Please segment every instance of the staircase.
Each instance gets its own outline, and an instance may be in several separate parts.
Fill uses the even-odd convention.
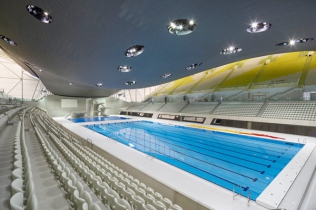
[[[157,111],[161,110],[167,103],[164,103],[160,108],[155,111]]]
[[[219,102],[210,112],[209,114],[213,114],[216,109],[221,105],[221,102]]]
[[[305,84],[305,83],[308,73],[312,60],[313,57],[311,56],[307,56],[309,57],[306,57],[305,65],[304,65],[301,76],[299,80],[298,85],[299,88],[303,88]]]
[[[264,112],[266,109],[269,103],[267,100],[265,103],[264,101],[264,103],[260,109],[257,115],[255,116],[257,117],[261,117]]]
[[[191,103],[188,102],[180,111],[179,109],[179,113],[180,113]]]

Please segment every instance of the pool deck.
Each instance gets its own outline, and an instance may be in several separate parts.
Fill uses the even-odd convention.
[[[283,208],[291,209],[291,206],[294,206],[293,201],[304,195],[297,195],[296,191],[302,191],[302,189],[293,188],[293,186],[302,186],[298,181],[309,179],[312,174],[311,170],[306,169],[305,165],[311,165],[316,164],[309,158],[311,154],[316,155],[315,147],[316,139],[311,137],[293,135],[243,129],[201,124],[195,125],[207,126],[211,129],[220,129],[229,132],[252,132],[284,138],[289,142],[302,143],[304,140],[305,145],[300,151],[260,195],[255,202],[251,200],[248,208],[248,201],[245,197],[237,196],[233,201],[233,193],[230,191],[182,170],[156,159],[151,159],[145,154],[119,143],[115,143],[111,139],[84,127],[83,125],[88,125],[123,122],[144,120],[169,124],[183,125],[187,126],[192,125],[192,123],[134,117],[130,119],[79,123],[74,123],[64,118],[58,117],[54,117],[55,121],[84,139],[88,138],[92,140],[93,144],[104,150],[110,154],[130,165],[189,198],[210,209],[236,210],[234,209],[247,210],[275,209],[280,207],[281,202]],[[287,195],[296,194],[296,196],[287,203],[284,202]],[[168,171],[168,176],[166,176],[166,171]],[[267,137],[262,137],[265,138],[272,139]]]

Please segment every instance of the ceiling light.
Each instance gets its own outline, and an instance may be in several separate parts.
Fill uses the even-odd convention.
[[[276,46],[286,46],[290,43],[286,42],[282,42],[275,45]]]
[[[296,43],[304,43],[309,41],[313,41],[315,39],[313,38],[303,38],[299,39],[293,39],[288,42],[282,42],[275,45],[276,46],[281,46],[294,45]]]
[[[296,39],[295,42],[298,43],[305,43],[305,42],[314,40],[314,38],[303,38],[299,39]]]
[[[177,19],[179,20],[175,20],[169,24],[168,29],[168,30],[171,34],[180,35],[186,35],[193,32],[195,30],[196,26],[196,25],[193,20],[181,19]]]
[[[39,69],[40,72],[43,72],[41,71],[43,70]]]
[[[170,73],[166,73],[164,74],[160,77],[165,78],[169,77],[173,74]]]
[[[124,73],[129,72],[133,69],[129,66],[125,66],[127,65],[123,66],[119,66],[118,68],[118,72],[119,71]]]
[[[73,83],[69,82],[69,85],[71,86],[75,85]]]
[[[97,83],[96,86],[99,87],[103,87],[103,84],[101,83]]]
[[[144,50],[144,46],[142,45],[136,45],[134,46],[133,46],[129,48],[125,51],[125,56],[128,57],[134,57],[140,55]]]
[[[51,23],[53,19],[52,18],[48,13],[49,12],[44,12],[43,9],[40,8],[36,6],[32,5],[27,5],[26,8],[30,14],[36,18],[37,19],[44,23]]]
[[[8,38],[2,35],[0,35],[0,38],[11,45],[12,45],[16,46],[17,44],[15,42]]]
[[[247,28],[247,32],[252,33],[258,33],[263,32],[269,29],[272,25],[272,24],[265,22],[257,23],[253,22],[255,23],[252,23],[250,27]]]
[[[292,45],[296,44],[295,43],[295,40],[290,40],[289,44]]]
[[[232,54],[242,51],[242,48],[234,47],[231,47],[224,49],[219,53],[224,55],[231,54]]]
[[[124,83],[126,84],[124,85],[135,85],[136,83],[136,81],[128,81]]]
[[[192,64],[190,66],[186,67],[186,70],[190,70],[195,68],[203,64],[201,63],[196,63]]]

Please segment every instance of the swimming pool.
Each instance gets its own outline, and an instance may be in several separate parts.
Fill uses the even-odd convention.
[[[135,122],[129,122],[113,123],[98,125],[86,125],[86,127],[131,147],[200,177],[211,182],[230,190],[235,189],[239,193],[254,200],[258,197],[261,193],[297,153],[304,146],[299,144],[234,134],[180,126],[149,122],[150,121],[139,121]]]
[[[75,123],[92,122],[100,121],[117,120],[121,120],[130,119],[128,118],[113,116],[98,116],[96,117],[92,117],[76,118],[69,118],[67,119]]]

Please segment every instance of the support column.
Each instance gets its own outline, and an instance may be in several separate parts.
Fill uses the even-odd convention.
[[[252,122],[248,121],[247,124],[247,129],[251,129]]]

